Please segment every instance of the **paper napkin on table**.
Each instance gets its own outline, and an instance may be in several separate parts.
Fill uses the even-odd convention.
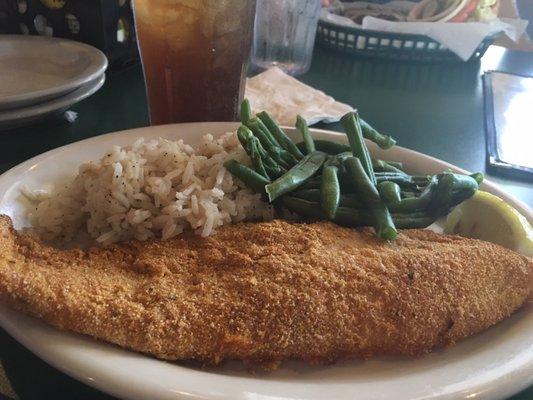
[[[337,122],[346,113],[355,109],[347,104],[338,102],[323,92],[306,85],[285,73],[277,67],[273,67],[247,80],[245,97],[249,99],[253,112],[258,112],[264,110],[268,111],[280,124],[293,126],[299,113],[310,125],[321,121],[328,122]]]

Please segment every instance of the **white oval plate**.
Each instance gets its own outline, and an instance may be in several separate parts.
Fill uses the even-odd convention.
[[[0,325],[30,350],[55,367],[87,384],[121,398],[136,399],[300,399],[457,399],[462,398],[499,399],[519,391],[533,383],[533,303],[530,302],[511,317],[484,332],[461,342],[454,347],[437,351],[422,358],[382,358],[365,361],[342,362],[331,366],[312,367],[294,362],[284,364],[280,370],[269,374],[250,375],[237,364],[202,370],[184,364],[164,362],[80,335],[65,333],[50,327],[40,321],[0,306]],[[20,201],[19,186],[24,184],[37,188],[73,173],[80,162],[98,159],[112,145],[128,145],[140,137],[151,138],[163,137],[171,139],[183,138],[187,143],[195,143],[203,134],[211,133],[215,135],[234,130],[237,125],[233,123],[192,123],[138,129],[100,136],[58,148],[27,161],[0,176],[0,212],[12,216],[18,228],[27,225]],[[447,168],[463,171],[439,160],[397,146],[386,153],[372,148],[379,156],[404,162],[412,173],[437,173]],[[531,218],[531,212],[524,204],[511,198],[491,183],[485,183],[483,189],[502,197]],[[312,130],[314,137],[346,142],[344,135],[326,131]]]
[[[13,35],[0,35],[0,110],[24,107],[51,99],[65,94],[95,79],[103,74],[108,64],[107,59],[101,51],[89,45],[71,40],[39,36]]]
[[[0,128],[9,128],[17,126],[26,125],[54,114],[64,111],[71,106],[92,95],[102,87],[106,78],[104,73],[95,79],[64,95],[43,103],[36,104],[21,108],[0,111]]]

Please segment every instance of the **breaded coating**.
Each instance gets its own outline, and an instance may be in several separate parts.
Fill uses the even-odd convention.
[[[170,241],[135,242],[87,250],[59,250],[42,245],[37,240],[14,232],[8,217],[0,216],[0,299],[19,310],[38,317],[58,328],[81,333],[163,359],[172,360],[193,360],[215,364],[229,358],[272,366],[285,359],[299,359],[314,363],[377,355],[419,355],[479,332],[508,316],[523,304],[531,290],[532,261],[510,250],[482,241],[438,234],[427,230],[404,230],[393,244],[376,239],[371,229],[352,230],[326,222],[306,224],[277,221],[265,223],[244,223],[222,227],[213,237],[202,238],[189,233]]]

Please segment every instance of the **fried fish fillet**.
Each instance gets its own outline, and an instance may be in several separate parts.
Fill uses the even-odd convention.
[[[280,221],[261,223],[244,223],[225,227],[212,237],[201,238],[191,234],[171,241],[133,242],[106,248],[59,250],[42,245],[37,240],[14,232],[9,219],[3,215],[0,219],[0,299],[17,309],[42,319],[58,328],[81,333],[163,359],[174,360],[195,360],[206,363],[218,363],[227,358],[272,365],[286,359],[299,359],[314,363],[377,355],[419,355],[479,332],[508,316],[523,304],[531,290],[532,260],[499,246],[481,241],[437,234],[427,230],[408,230],[401,232],[396,243],[386,243],[376,239],[371,230],[351,230],[328,223],[299,224]]]

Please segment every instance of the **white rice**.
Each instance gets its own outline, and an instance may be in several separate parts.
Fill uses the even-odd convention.
[[[211,135],[205,135],[196,149],[180,140],[174,141],[162,139],[147,141],[140,139],[130,146],[124,147],[115,146],[96,163],[88,163],[81,165],[75,178],[68,184],[48,191],[23,189],[23,193],[33,202],[28,215],[37,234],[45,240],[62,244],[71,242],[83,229],[100,244],[105,245],[129,239],[146,240],[152,238],[170,239],[189,229],[202,236],[209,236],[224,224],[246,220],[269,219],[273,218],[273,209],[256,194],[252,192],[225,170],[222,163],[232,158],[250,166],[250,161],[233,132],[216,139]]]

